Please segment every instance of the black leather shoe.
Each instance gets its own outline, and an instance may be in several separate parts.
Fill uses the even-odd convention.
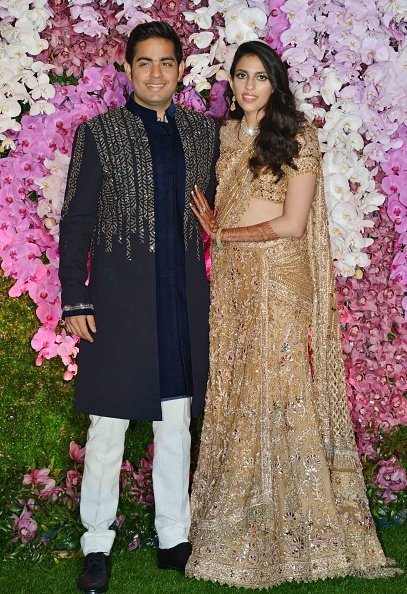
[[[83,572],[77,582],[78,589],[87,594],[101,594],[108,591],[109,573],[109,563],[108,556],[101,552],[96,553],[90,553],[85,557],[84,568]]]
[[[186,564],[192,552],[192,546],[190,542],[184,542],[168,549],[158,549],[157,558],[157,564],[160,569],[171,569],[184,572]]]

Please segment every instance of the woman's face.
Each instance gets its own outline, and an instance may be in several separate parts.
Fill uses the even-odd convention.
[[[240,106],[246,114],[257,113],[264,108],[273,92],[272,87],[265,69],[259,57],[255,55],[248,55],[242,57],[237,63],[234,76],[231,85],[233,91]]]

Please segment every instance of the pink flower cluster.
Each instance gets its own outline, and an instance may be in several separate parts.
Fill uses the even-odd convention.
[[[60,0],[48,0],[49,7],[54,11],[54,16],[48,27],[41,33],[41,37],[48,41],[48,48],[39,55],[39,60],[53,65],[53,72],[58,75],[66,74],[79,78],[87,67],[96,66],[104,67],[109,64],[122,64],[124,60],[125,42],[123,36],[116,31],[118,23],[116,18],[117,4],[111,0],[103,3],[97,2],[92,2],[91,7],[96,7],[105,28],[106,34],[87,28],[87,35],[74,26],[80,22],[79,18],[73,19],[68,2]]]
[[[166,1],[156,0],[151,7],[144,9],[139,8],[139,3],[125,0],[122,11],[115,0],[108,0],[104,2],[89,1],[84,7],[82,2],[65,2],[61,0],[49,0],[48,4],[54,12],[54,17],[48,27],[41,33],[41,37],[48,41],[48,48],[40,54],[39,59],[44,62],[53,64],[53,70],[56,75],[68,74],[79,78],[85,69],[94,66],[104,67],[109,64],[123,65],[127,38],[133,28],[140,23],[155,20],[163,20],[171,24],[179,35],[186,54],[192,53],[188,39],[189,35],[198,30],[195,24],[187,21],[182,13],[189,6],[186,0],[176,0]]]
[[[390,277],[401,283],[404,288],[407,288],[407,153],[405,149],[407,142],[407,127],[402,124],[397,133],[399,138],[403,138],[403,147],[389,151],[386,157],[386,161],[381,163],[381,168],[386,175],[382,180],[382,190],[388,195],[387,208],[387,212],[394,225],[396,231],[400,234],[396,243],[394,250],[396,254],[392,263]],[[402,299],[402,303],[407,319],[407,295]]]
[[[154,447],[152,442],[148,447],[146,457],[141,459],[139,468],[137,471],[133,464],[127,460],[122,463],[120,479],[120,488],[122,495],[125,494],[130,496],[140,502],[147,505],[151,505],[154,503],[154,499],[152,485],[152,465],[154,453]]]
[[[281,10],[281,7],[285,4],[285,0],[269,0],[268,3],[270,13],[268,19],[266,32],[263,39],[274,49],[280,54],[285,50],[285,46],[281,39],[281,34],[288,29],[290,25],[286,13]]]
[[[394,251],[395,233],[384,209],[374,214],[375,225],[370,231],[375,240],[368,249],[372,262],[365,271],[362,279],[350,278],[338,278],[338,291],[342,325],[343,349],[346,355],[345,362],[349,400],[360,454],[372,454],[372,434],[366,429],[380,426],[387,430],[398,424],[407,424],[407,401],[404,395],[407,387],[406,352],[407,329],[402,314],[401,302],[403,295],[403,286],[395,279],[389,279],[389,273]]]
[[[196,91],[192,85],[188,85],[175,95],[174,102],[188,109],[192,109],[209,117],[222,121],[226,119],[228,112],[228,106],[226,100],[227,81],[215,81],[210,90],[208,99],[209,101],[209,109],[205,99],[201,94]]]
[[[404,468],[400,464],[396,457],[392,456],[390,459],[379,461],[378,470],[375,481],[376,485],[383,489],[382,496],[386,503],[390,503],[397,500],[397,494],[404,490],[407,486],[407,474]]]
[[[59,356],[67,368],[63,378],[69,381],[76,373],[75,357],[77,353],[76,340],[57,328],[61,313],[60,294],[60,285],[58,277],[58,226],[67,170],[56,176],[54,164],[63,157],[69,158],[74,132],[78,124],[110,108],[124,104],[129,87],[127,77],[112,66],[101,68],[94,67],[86,69],[78,85],[56,86],[56,93],[53,102],[57,110],[52,115],[24,116],[21,123],[23,128],[15,136],[16,148],[0,161],[0,250],[1,266],[5,275],[16,281],[9,293],[12,298],[28,293],[37,306],[36,313],[42,324],[32,340],[31,345],[38,353],[36,364],[41,366],[42,360]]]
[[[12,515],[14,521],[13,528],[15,535],[12,540],[14,542],[21,542],[25,544],[31,541],[36,535],[38,524],[33,518],[34,506],[34,499],[29,499],[24,506],[22,512],[18,515],[14,513]]]
[[[50,468],[35,469],[23,476],[22,484],[30,487],[29,495],[27,500],[22,502],[23,507],[20,515],[12,513],[14,534],[13,542],[27,543],[37,535],[38,524],[34,518],[36,511],[43,501],[48,500],[54,504],[60,501],[72,509],[78,506],[80,499],[80,488],[82,480],[82,473],[85,456],[85,448],[71,441],[69,449],[69,455],[74,464],[74,468],[67,471],[65,476],[56,469],[55,474],[56,479],[52,477]],[[154,502],[152,482],[153,443],[147,447],[147,456],[140,460],[140,467],[136,470],[133,464],[128,461],[122,463],[120,478],[120,492],[122,497],[134,498],[143,505],[151,506]],[[136,534],[128,546],[129,550],[140,547],[140,541]],[[115,521],[115,526],[120,526],[124,520],[124,516],[118,516]]]

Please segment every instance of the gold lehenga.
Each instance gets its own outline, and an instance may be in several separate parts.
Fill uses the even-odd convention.
[[[289,176],[309,172],[317,173],[318,182],[306,236],[302,239],[282,239],[260,243],[230,243],[213,253],[211,286],[210,341],[210,371],[200,453],[192,491],[192,553],[185,575],[247,588],[268,588],[286,581],[306,581],[345,575],[386,574],[386,560],[377,537],[365,494],[365,487],[348,411],[325,207],[321,179],[320,153],[315,129],[306,124],[299,134],[300,153],[296,161],[297,171],[284,166],[285,176],[277,184],[267,183],[267,174],[253,181],[247,165],[251,144],[238,144],[231,123],[222,130],[222,149],[218,169],[219,185],[216,202],[220,227],[235,227],[253,196],[283,202]],[[313,336],[309,347],[308,331]]]

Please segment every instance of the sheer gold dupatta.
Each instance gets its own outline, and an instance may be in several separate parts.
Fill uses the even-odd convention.
[[[348,406],[340,331],[337,310],[337,300],[328,226],[327,212],[323,187],[323,178],[320,174],[317,184],[315,196],[307,227],[308,247],[314,293],[312,315],[312,361],[316,394],[316,404],[326,455],[332,470],[345,471],[362,470],[358,456]]]

